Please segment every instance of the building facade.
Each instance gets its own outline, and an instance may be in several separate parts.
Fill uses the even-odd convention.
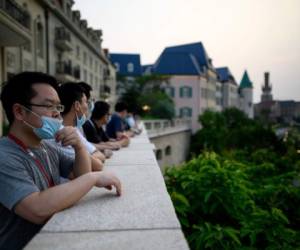
[[[199,116],[206,110],[221,111],[226,108],[233,107],[239,108],[246,113],[248,117],[253,118],[253,89],[252,84],[246,71],[240,84],[238,85],[228,67],[224,67],[215,69],[207,53],[205,48],[201,42],[194,43],[175,46],[165,48],[154,64],[140,66],[140,56],[137,54],[110,54],[110,58],[117,69],[117,72],[120,82],[125,78],[127,82],[134,81],[134,79],[142,74],[147,75],[162,75],[168,77],[168,82],[161,82],[167,94],[174,100],[176,112],[176,117],[191,119],[192,129],[195,133],[200,127],[198,120]]]
[[[206,51],[202,43],[198,42],[199,43],[194,43],[175,46],[165,48],[155,63],[150,67],[153,69],[145,68],[153,74],[163,75],[167,75],[170,77],[169,82],[169,86],[166,87],[166,90],[174,100],[177,117],[191,119],[192,131],[195,132],[201,127],[198,121],[199,115],[208,109],[213,110],[217,110],[216,95],[216,89],[218,76],[216,71],[213,66],[211,60],[208,56]]]
[[[107,84],[111,90],[105,98],[116,99],[114,90],[116,75],[115,68],[111,65],[102,48],[102,31],[93,29],[89,27],[87,21],[81,18],[80,11],[71,9],[75,1],[72,0],[2,0],[0,3],[0,28],[1,34],[6,34],[0,38],[0,64],[1,70],[0,77],[1,83],[7,80],[12,76],[23,71],[38,71],[47,73],[53,75],[61,82],[74,81],[84,81],[91,85],[93,89],[92,95],[96,100],[101,98],[101,92]],[[109,71],[109,77],[106,75]]]

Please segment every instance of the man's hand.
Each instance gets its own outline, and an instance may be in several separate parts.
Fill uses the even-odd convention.
[[[95,186],[99,187],[103,187],[107,189],[111,190],[113,185],[116,189],[117,195],[120,196],[121,196],[122,191],[121,190],[121,183],[119,179],[112,173],[108,171],[103,171],[101,172],[93,172],[94,175],[96,179],[95,180]]]
[[[62,146],[67,146],[71,145],[75,149],[79,149],[83,146],[82,144],[76,128],[69,126],[67,126],[57,132],[55,138],[57,142],[61,142]]]

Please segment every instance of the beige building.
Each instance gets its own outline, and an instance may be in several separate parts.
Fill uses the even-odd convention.
[[[165,49],[155,63],[149,70],[152,73],[170,76],[169,82],[169,86],[166,87],[166,92],[171,96],[174,101],[176,110],[176,117],[185,118],[191,119],[192,131],[195,132],[201,127],[198,121],[199,116],[207,109],[214,110],[218,110],[216,100],[217,74],[212,64],[211,60],[208,56],[202,42],[188,44],[164,48]]]
[[[102,98],[101,91],[106,86],[111,90],[106,95],[106,99],[115,100],[115,87],[116,71],[107,58],[101,47],[102,41],[102,31],[89,28],[86,20],[81,19],[80,11],[71,9],[75,1],[71,0],[61,0],[57,1],[49,0],[4,0],[0,2],[0,30],[1,34],[0,41],[0,81],[3,82],[15,74],[24,71],[38,71],[48,73],[54,76],[62,82],[71,81],[84,81],[88,83],[92,86],[93,90],[92,96],[96,99]]]

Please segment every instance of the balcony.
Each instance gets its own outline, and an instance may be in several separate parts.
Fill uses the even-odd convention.
[[[73,49],[72,46],[71,39],[71,35],[69,31],[64,27],[56,27],[55,32],[55,44],[56,48],[62,51],[70,51]]]
[[[69,81],[73,81],[76,79],[73,76],[73,72],[72,65],[71,61],[60,61],[56,63],[56,78],[60,81],[64,82]]]
[[[0,0],[0,34],[2,34],[0,38],[0,45],[7,46],[18,46],[24,44],[30,40],[30,36],[31,18],[29,13],[19,4],[12,0]]]
[[[26,250],[45,249],[58,249],[62,250],[67,249],[98,249],[111,250],[115,249],[132,250],[164,250],[168,249],[181,250],[187,250],[188,246],[182,232],[171,201],[166,189],[165,183],[154,155],[154,145],[150,143],[146,130],[144,129],[142,134],[131,139],[129,147],[114,152],[113,156],[105,162],[105,168],[116,173],[122,182],[123,194],[121,197],[117,197],[111,192],[104,189],[93,188],[85,197],[72,207],[56,214],[51,218],[38,235],[27,245]]]

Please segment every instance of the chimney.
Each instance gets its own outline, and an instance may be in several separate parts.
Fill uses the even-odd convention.
[[[106,57],[108,58],[109,56],[109,49],[108,48],[104,48],[103,51]]]

